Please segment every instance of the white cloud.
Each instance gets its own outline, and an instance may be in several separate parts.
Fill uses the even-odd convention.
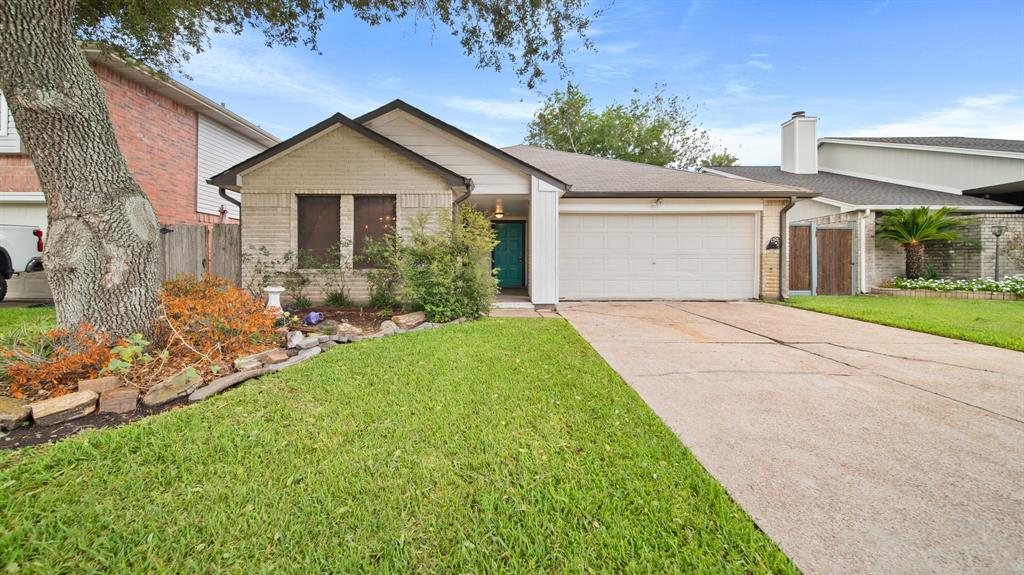
[[[1019,96],[1003,94],[986,95],[962,98],[953,105],[913,115],[905,119],[860,127],[837,135],[893,137],[898,136],[958,136],[1009,139],[1024,139],[1024,104]]]
[[[311,69],[285,49],[279,48],[272,49],[244,36],[221,35],[216,38],[211,49],[193,57],[184,67],[186,73],[192,77],[192,84],[215,87],[220,90],[251,96],[256,95],[318,109],[326,114],[341,112],[347,115],[358,115],[373,109],[383,103],[376,98],[344,88],[336,79]]]
[[[1006,94],[993,94],[989,95],[976,97],[966,97],[959,100],[959,103],[964,106],[971,107],[1002,106],[1014,102],[1020,98],[1017,96]]]
[[[461,96],[453,96],[440,100],[440,103],[447,107],[470,112],[491,118],[505,120],[527,120],[532,119],[538,106],[536,102],[470,98]]]
[[[716,147],[721,148],[727,148],[732,154],[738,156],[740,165],[778,165],[780,152],[780,135],[778,122],[762,122],[733,127],[707,127]]]
[[[756,68],[763,70],[771,70],[775,67],[770,63],[766,62],[762,60],[755,60],[757,59],[746,62],[748,66]]]
[[[625,54],[641,46],[641,43],[636,41],[620,41],[616,42],[601,43],[597,42],[595,48],[599,54]]]

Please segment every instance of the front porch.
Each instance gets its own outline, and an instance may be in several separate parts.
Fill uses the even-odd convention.
[[[499,243],[491,254],[491,268],[497,270],[500,291],[493,304],[493,308],[508,310],[535,310],[531,297],[530,251],[531,247],[529,218],[530,202],[527,196],[520,194],[479,194],[471,197],[468,203],[475,209],[488,215]]]

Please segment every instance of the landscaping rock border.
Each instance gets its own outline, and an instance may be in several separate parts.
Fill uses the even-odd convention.
[[[992,292],[957,290],[945,291],[922,289],[906,289],[894,288],[872,287],[869,292],[873,295],[906,297],[915,298],[935,298],[958,299],[996,300],[1017,301],[1022,299],[1015,294],[1008,292]]]
[[[321,334],[292,330],[282,330],[284,348],[272,349],[248,356],[236,358],[233,364],[238,371],[216,379],[204,385],[198,373],[192,369],[185,369],[155,386],[140,398],[140,390],[127,385],[121,377],[113,376],[79,381],[79,391],[61,396],[32,403],[0,395],[0,431],[11,432],[31,423],[41,426],[54,426],[99,413],[113,421],[133,421],[143,416],[158,412],[171,404],[178,405],[186,396],[189,403],[201,401],[247,381],[296,365],[340,345],[406,333],[423,331],[463,323],[466,319],[460,318],[447,323],[427,322],[423,311],[396,316],[381,323],[380,331],[366,335],[359,334],[357,329],[347,325],[331,326],[333,334]]]

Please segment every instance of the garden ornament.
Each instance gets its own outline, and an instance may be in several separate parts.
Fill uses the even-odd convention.
[[[307,326],[312,326],[318,324],[324,320],[324,314],[320,312],[313,311],[308,314],[304,319],[303,324]]]

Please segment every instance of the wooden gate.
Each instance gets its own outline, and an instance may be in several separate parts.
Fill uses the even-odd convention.
[[[216,224],[209,227],[202,225],[164,225],[161,230],[161,274],[163,280],[172,279],[183,273],[201,277],[208,273],[225,278],[234,285],[240,285],[241,256],[240,225]]]
[[[817,258],[817,279],[816,294],[821,295],[853,295],[852,241],[853,230],[846,228],[828,228],[816,230]]]
[[[206,227],[201,225],[167,225],[161,227],[161,263],[162,279],[166,280],[174,278],[183,273],[190,274],[201,278],[206,271],[208,239]]]
[[[789,290],[812,292],[812,262],[810,226],[790,226],[789,277]]]
[[[812,224],[796,224],[789,227],[789,271],[788,276],[790,292],[797,295],[853,295],[855,291],[855,282],[853,229],[849,227],[838,227],[818,228]]]
[[[211,254],[210,273],[223,278],[235,285],[241,286],[241,225],[218,224],[213,226],[211,234]]]

